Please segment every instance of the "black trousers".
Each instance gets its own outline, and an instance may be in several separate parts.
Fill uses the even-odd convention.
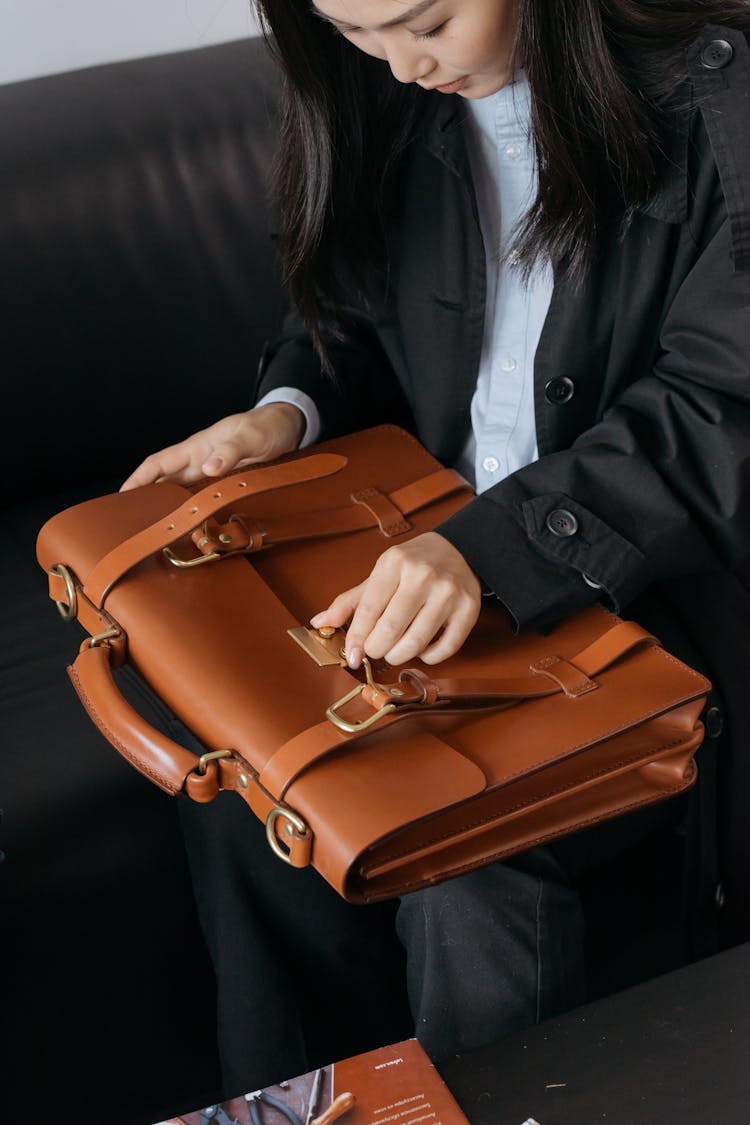
[[[200,918],[216,972],[220,1054],[227,1097],[277,1082],[341,1058],[415,1035],[434,1060],[490,1041],[580,1003],[584,999],[582,918],[579,900],[552,854],[542,848],[389,903],[355,906],[344,902],[312,868],[299,871],[283,865],[269,850],[262,825],[234,794],[221,794],[210,806],[181,801],[181,816]]]

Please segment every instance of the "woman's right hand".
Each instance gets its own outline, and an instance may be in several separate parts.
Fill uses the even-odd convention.
[[[228,416],[183,441],[148,456],[121,486],[121,492],[158,481],[170,480],[180,484],[190,484],[202,478],[223,476],[242,465],[271,460],[297,449],[305,429],[305,417],[297,407],[289,403],[277,402],[256,407],[246,412]]]

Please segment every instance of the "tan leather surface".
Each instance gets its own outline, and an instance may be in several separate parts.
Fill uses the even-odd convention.
[[[366,577],[379,553],[393,543],[430,529],[471,498],[464,481],[442,469],[411,436],[393,427],[380,427],[300,453],[278,465],[247,470],[244,496],[218,509],[215,496],[198,505],[219,527],[242,526],[289,537],[247,557],[237,554],[187,570],[176,570],[157,548],[139,561],[146,539],[161,546],[170,523],[182,532],[173,549],[185,557],[197,557],[185,489],[165,484],[97,499],[59,514],[39,534],[38,558],[49,574],[56,562],[66,564],[77,578],[81,622],[91,631],[116,620],[127,635],[110,650],[114,658],[123,653],[208,749],[234,752],[202,778],[190,772],[192,763],[119,705],[105,666],[108,645],[81,654],[75,675],[93,716],[119,751],[163,788],[206,801],[220,788],[233,788],[262,820],[279,804],[301,818],[304,831],[279,815],[274,835],[298,866],[309,859],[338,891],[355,902],[391,896],[683,790],[695,779],[693,756],[703,734],[699,718],[709,684],[666,652],[639,627],[593,606],[543,636],[531,632],[513,637],[500,604],[485,598],[479,623],[460,653],[436,667],[417,666],[413,674],[376,663],[373,675],[382,688],[361,693],[340,711],[351,722],[366,719],[394,697],[400,705],[363,733],[345,734],[326,719],[326,709],[361,683],[363,676],[338,665],[319,667],[286,633],[329,604],[333,596]],[[305,462],[338,467],[326,475],[287,484]],[[392,539],[383,535],[378,517],[394,530],[393,506],[409,519],[410,530]],[[374,490],[373,512],[351,498]],[[285,483],[269,492],[252,485],[255,479]],[[97,595],[109,587],[105,615],[97,607]],[[60,601],[60,582],[51,576],[50,594]],[[238,496],[222,482],[209,489]]]
[[[188,498],[175,510],[113,548],[95,567],[85,580],[84,586],[90,599],[97,605],[102,605],[109,591],[121,576],[155,552],[170,544],[232,502],[241,503],[248,496],[289,487],[304,481],[316,480],[329,474],[339,472],[346,464],[346,458],[333,454],[314,454],[308,457],[282,465],[259,466],[252,472],[236,474],[222,481],[214,482]]]

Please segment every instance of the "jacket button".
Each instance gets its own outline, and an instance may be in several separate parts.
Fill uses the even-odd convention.
[[[574,395],[575,386],[572,380],[566,376],[552,378],[545,386],[545,396],[548,402],[555,405],[559,405],[567,403]]]
[[[562,509],[558,509],[551,512],[546,519],[546,527],[555,535],[561,537],[568,537],[574,535],[578,529],[578,522],[575,516],[569,511]]]
[[[708,69],[720,69],[726,66],[731,60],[733,56],[733,46],[727,41],[722,39],[718,39],[710,42],[703,50],[700,57],[702,65]]]
[[[718,883],[715,889],[715,902],[716,908],[720,910],[724,907],[726,900],[725,890],[722,884]]]
[[[716,739],[722,734],[724,727],[724,721],[722,711],[716,706],[712,706],[707,711],[705,717],[704,724],[707,736],[711,739]]]

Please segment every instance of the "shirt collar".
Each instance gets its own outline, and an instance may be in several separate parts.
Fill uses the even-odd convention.
[[[657,220],[673,224],[684,222],[688,213],[688,128],[690,115],[683,104],[667,110],[667,120],[663,148],[663,164],[658,185],[648,200],[637,208],[640,213]],[[423,141],[431,152],[457,174],[468,178],[470,172],[462,126],[471,110],[467,100],[457,95],[434,94],[440,100],[422,133]],[[493,96],[481,100],[490,103]],[[505,90],[512,90],[514,83]]]

